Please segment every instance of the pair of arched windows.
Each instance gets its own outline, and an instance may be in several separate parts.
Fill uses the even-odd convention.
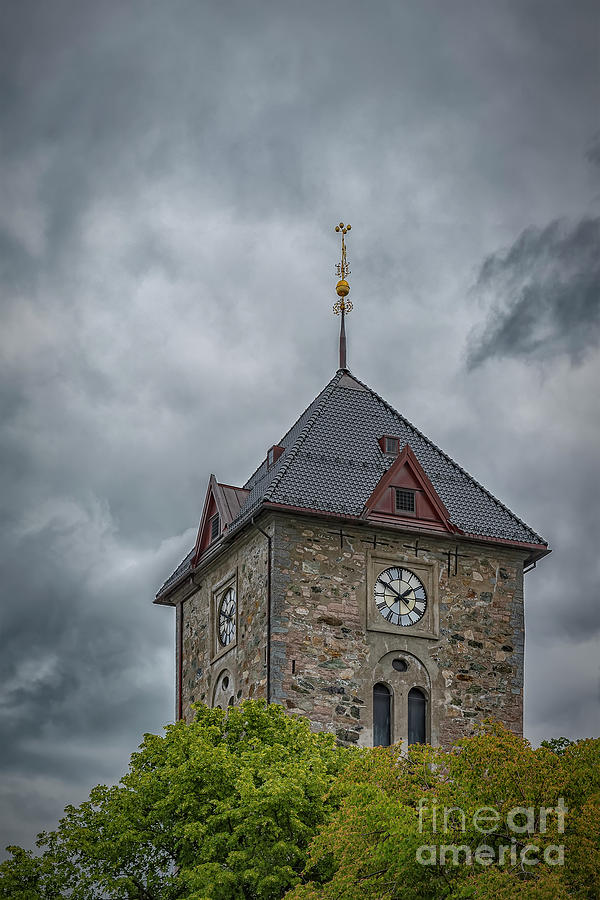
[[[390,688],[382,683],[376,683],[373,689],[373,746],[390,746],[393,740],[392,727],[392,694]],[[413,687],[408,693],[408,744],[427,743],[427,699],[425,694],[419,687]]]

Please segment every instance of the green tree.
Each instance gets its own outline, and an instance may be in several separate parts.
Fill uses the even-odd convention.
[[[449,750],[416,745],[404,754],[399,747],[352,751],[337,747],[331,734],[312,734],[306,720],[288,716],[281,707],[248,701],[226,712],[199,707],[194,723],[168,726],[163,737],[148,734],[119,785],[96,787],[81,807],[68,807],[56,831],[40,835],[38,856],[15,847],[10,858],[0,866],[0,899],[22,900],[232,900],[286,898],[290,900],[480,900],[593,900],[600,896],[600,739],[531,748],[529,743],[491,722]],[[514,832],[507,820],[516,807],[534,810],[529,831]],[[557,845],[564,847],[564,865],[548,865],[543,851]],[[542,821],[540,807],[558,807],[560,797],[565,801],[564,831],[555,812]],[[524,864],[519,854],[528,843],[538,847],[536,865]],[[462,846],[457,866],[451,853],[442,863],[440,846]],[[477,862],[475,852],[483,843],[493,856],[489,865]],[[423,847],[436,850],[423,865]],[[470,851],[473,865],[462,863]],[[501,862],[500,847],[509,847]]]
[[[0,897],[15,900],[54,900],[65,895],[76,900],[173,900],[231,900],[239,898],[279,898],[300,879],[310,841],[335,804],[335,782],[350,753],[336,747],[333,735],[311,733],[307,720],[287,715],[280,706],[248,701],[226,711],[199,706],[194,723],[167,726],[164,736],[146,735],[138,753],[133,754],[129,770],[116,787],[97,786],[79,807],[68,807],[56,830],[39,836],[40,855],[35,856],[17,847],[0,867]]]
[[[565,751],[573,742],[563,736],[561,737],[542,741],[541,746],[545,747],[560,755],[562,755]]]
[[[463,740],[450,750],[416,745],[403,754],[399,747],[375,749],[352,760],[345,773],[341,803],[314,838],[303,882],[288,894],[288,900],[418,900],[425,898],[456,900],[512,900],[516,898],[551,900],[575,897],[584,900],[600,897],[600,740],[586,740],[560,747],[560,753],[546,746],[533,750],[527,741],[490,722],[472,737]],[[564,832],[557,812],[561,796],[568,811],[564,815]],[[564,846],[564,865],[560,864],[560,853],[551,848]],[[460,848],[455,858],[452,849],[441,855],[441,847]],[[538,850],[521,855],[528,844]],[[532,813],[515,813],[516,808],[532,809]],[[548,811],[544,819],[540,812],[542,806]]]

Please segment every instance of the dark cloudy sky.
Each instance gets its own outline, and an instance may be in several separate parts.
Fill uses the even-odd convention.
[[[36,831],[54,823],[66,802],[80,802],[95,782],[117,780],[144,731],[158,731],[174,714],[174,624],[171,611],[151,606],[154,593],[193,542],[209,474],[240,484],[336,370],[333,267],[339,250],[332,226],[342,218],[353,225],[349,246],[354,310],[349,320],[349,366],[548,540],[555,552],[527,576],[526,733],[530,737],[598,735],[600,677],[598,404],[600,317],[599,7],[595,0],[377,0],[373,2],[107,2],[21,0],[3,5],[0,62],[2,72],[0,245],[3,287],[0,338],[1,481],[0,844],[31,841]]]

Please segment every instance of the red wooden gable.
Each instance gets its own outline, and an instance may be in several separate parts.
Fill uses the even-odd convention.
[[[455,533],[461,530],[450,521],[449,513],[417,459],[410,446],[406,444],[393,464],[383,476],[366,503],[362,514],[364,518],[374,521],[411,525],[422,529]],[[397,489],[410,492],[406,498],[414,497],[414,511],[397,509]]]
[[[248,490],[224,484],[218,483],[215,476],[211,474],[207,491],[202,515],[198,531],[194,554],[192,560],[192,568],[196,565],[204,552],[213,543],[226,531],[229,525],[238,515],[249,492]],[[213,519],[216,514],[219,518],[217,535],[213,537]]]

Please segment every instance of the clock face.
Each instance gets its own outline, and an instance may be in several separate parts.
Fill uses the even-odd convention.
[[[383,617],[392,625],[407,627],[415,624],[422,619],[427,607],[427,595],[423,584],[416,574],[407,569],[398,567],[390,567],[382,572],[376,580],[374,593],[376,606]]]
[[[219,641],[222,646],[226,646],[230,644],[235,637],[236,625],[236,596],[234,588],[230,587],[224,594],[220,601],[218,611],[218,635]]]

